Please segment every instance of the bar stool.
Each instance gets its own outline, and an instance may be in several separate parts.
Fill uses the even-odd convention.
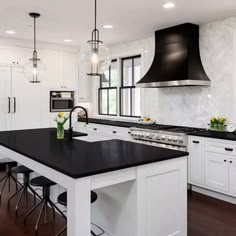
[[[3,185],[0,191],[0,199],[1,201],[2,193],[3,191],[7,182],[8,182],[8,190],[10,193],[11,181],[12,179],[15,182],[16,186],[16,191],[17,189],[17,184],[21,185],[19,181],[17,181],[17,179],[13,177],[12,173],[11,172],[11,167],[17,164],[15,163],[17,162],[15,162],[8,158],[7,158],[0,160],[1,165],[2,164],[5,164],[6,166],[6,173],[4,177],[0,180],[0,183],[3,182]]]
[[[25,201],[27,204],[28,200],[28,191],[29,189],[34,196],[34,206],[36,201],[36,196],[41,199],[41,198],[36,192],[30,185],[30,173],[34,172],[30,169],[24,166],[20,165],[21,166],[16,166],[12,168],[11,169],[11,173],[19,174],[23,174],[23,183],[21,187],[12,195],[8,201],[8,208],[9,210],[11,200],[20,192],[21,192],[20,196],[17,202],[15,209],[15,214],[17,217],[18,213],[18,209],[21,202],[23,196],[25,197]]]
[[[64,206],[67,206],[67,192],[63,192],[63,193],[59,195],[57,200],[59,201],[57,202]],[[96,193],[92,191],[91,192],[91,204],[95,202],[97,199],[98,198]],[[94,236],[99,236],[105,233],[104,230],[103,230],[98,226],[94,224],[92,224],[99,228],[102,232],[101,234],[97,235],[91,230],[91,234]],[[56,234],[56,236],[60,236],[62,233],[66,231],[67,227],[66,225],[60,232]]]
[[[40,212],[38,218],[36,222],[35,229],[35,235],[38,235],[38,226],[43,212],[44,210],[45,216],[45,220],[44,218],[45,225],[47,222],[47,216],[48,206],[49,204],[52,208],[53,212],[53,217],[55,220],[55,210],[57,210],[66,220],[66,217],[60,210],[50,199],[50,187],[56,185],[56,183],[42,176],[38,176],[40,177],[33,178],[30,182],[31,185],[37,187],[42,187],[43,189],[43,197],[42,197],[40,202],[33,207],[25,216],[24,220],[24,224],[26,224],[27,217],[33,212],[41,205]]]

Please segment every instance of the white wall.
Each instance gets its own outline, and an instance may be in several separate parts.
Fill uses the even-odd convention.
[[[234,105],[236,91],[236,87],[234,83],[234,48],[236,44],[234,37],[236,30],[236,17],[220,21],[211,23],[200,26],[200,51],[203,65],[211,81],[211,87],[188,87],[166,88],[160,88],[142,89],[142,98],[141,107],[142,115],[151,117],[159,123],[191,126],[202,127],[206,127],[210,117],[213,115],[225,115],[229,121],[236,121],[235,108],[236,104]],[[134,55],[141,52],[143,60],[143,75],[147,71],[151,64],[154,56],[154,35],[153,37],[143,40],[120,45],[116,45],[112,47],[112,58]]]

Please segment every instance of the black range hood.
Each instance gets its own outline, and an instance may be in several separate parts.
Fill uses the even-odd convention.
[[[136,85],[138,87],[166,87],[189,86],[210,86],[210,81],[207,75],[204,70],[200,57],[199,44],[199,26],[189,23],[184,23],[186,24],[179,25],[165,29],[159,30],[155,32],[155,54],[153,62],[149,70],[146,74]]]

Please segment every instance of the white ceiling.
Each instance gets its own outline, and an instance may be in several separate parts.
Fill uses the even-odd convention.
[[[226,18],[231,17],[236,15],[236,0],[173,0],[176,4],[175,9],[163,9],[162,6],[165,0],[98,0],[98,27],[100,30],[100,36],[103,41],[108,44],[112,44],[145,38],[151,36],[155,30],[180,23],[189,22],[200,24]],[[87,41],[90,37],[93,28],[94,16],[94,0],[16,0],[12,1],[0,0],[1,5],[0,10],[0,36],[6,37],[5,30],[13,30],[18,33],[11,37],[26,39],[32,39],[32,20],[28,15],[29,12],[38,12],[42,15],[38,22],[38,40],[43,41],[57,43],[64,43],[64,39],[73,39],[72,45],[78,45]],[[111,30],[103,29],[103,24],[112,24],[115,28]]]

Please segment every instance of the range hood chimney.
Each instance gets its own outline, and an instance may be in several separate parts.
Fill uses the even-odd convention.
[[[136,85],[138,87],[166,87],[189,86],[210,86],[210,81],[207,75],[204,70],[200,57],[199,44],[199,26],[189,23],[184,24],[180,25],[161,30],[155,32],[155,54],[153,62],[149,70],[146,74]]]

